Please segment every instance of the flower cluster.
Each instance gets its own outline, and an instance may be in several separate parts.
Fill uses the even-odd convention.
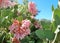
[[[14,37],[18,39],[19,41],[19,38],[22,39],[26,36],[30,34],[30,30],[29,27],[31,22],[30,21],[26,19],[27,20],[23,20],[21,24],[18,20],[14,20],[13,24],[9,27],[10,32],[14,34]]]
[[[29,2],[28,5],[28,10],[34,17],[37,13],[37,11],[35,3],[31,2]]]
[[[9,1],[11,0],[0,0],[0,8],[4,8],[11,7],[15,6],[17,4],[14,2]]]
[[[18,21],[18,18],[17,20],[14,18],[15,19],[12,24],[13,25],[9,26],[10,33],[11,32],[14,36],[12,39],[12,43],[20,43],[19,40],[20,39],[22,39],[26,36],[30,34],[30,28],[29,28],[31,23],[29,19],[28,21],[27,19],[20,21],[22,22]],[[2,8],[13,7],[13,9],[16,4],[17,6],[17,3],[13,1],[13,2],[10,0],[0,0],[0,8]],[[34,19],[35,15],[36,17],[37,11],[35,3],[31,2],[28,3],[28,8],[27,8],[29,13],[33,15],[30,15],[31,18]],[[16,12],[18,16],[20,16],[19,13],[20,15],[20,10],[22,10],[17,8],[18,11]],[[36,28],[39,28],[40,24],[39,26],[38,23],[36,25],[36,21],[34,24]],[[11,11],[15,11],[13,10],[15,9],[11,10]],[[23,10],[22,13],[24,13]],[[23,6],[23,5],[22,4],[22,6]]]

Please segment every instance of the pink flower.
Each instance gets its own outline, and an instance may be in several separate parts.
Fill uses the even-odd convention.
[[[0,5],[2,1],[3,0],[0,0]]]
[[[22,23],[21,28],[20,26],[20,31],[21,32],[17,33],[19,30],[17,31],[15,35],[13,36],[15,37],[19,39],[19,38],[22,39],[26,36],[30,34],[30,30],[29,27],[31,22],[30,21],[26,19],[27,20],[23,20]]]
[[[35,3],[31,2],[29,2],[28,5],[28,10],[34,17],[37,13],[37,11]]]
[[[34,20],[34,16],[30,16],[32,20],[33,18]]]
[[[14,2],[9,1],[11,0],[2,0],[0,3],[0,8],[5,8],[14,6],[16,3]]]
[[[20,25],[18,20],[14,20],[13,24],[9,27],[10,32],[13,32],[11,33],[16,32],[14,30],[18,28],[19,28]]]
[[[25,28],[19,30],[21,31],[19,33],[15,33],[14,36],[15,37],[19,40],[19,38],[22,39],[26,36],[30,34],[30,29],[29,28],[27,29],[23,29]]]
[[[11,2],[11,7],[13,7],[18,4],[15,2]]]
[[[14,38],[16,37],[12,38],[12,43],[20,43],[20,41],[16,38]]]
[[[14,35],[14,37],[16,37],[19,41],[19,38],[22,39],[26,36],[30,34],[30,30],[29,27],[31,22],[30,21],[26,19],[27,20],[23,20],[22,23],[22,25],[18,20],[14,20],[13,24],[11,25],[9,29],[11,33],[15,34]]]
[[[36,28],[42,28],[42,26],[40,26],[40,24],[36,21],[35,20],[34,25]]]
[[[26,19],[27,20],[23,20],[22,23],[22,28],[23,26],[29,28],[31,22],[30,21]]]

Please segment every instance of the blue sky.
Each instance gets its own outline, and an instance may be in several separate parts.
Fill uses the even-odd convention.
[[[41,12],[37,14],[39,15],[36,16],[36,19],[46,19],[51,20],[52,18],[52,12],[51,7],[53,4],[56,9],[58,2],[58,0],[30,0],[28,1],[32,1],[36,3],[37,9]],[[22,0],[18,0],[19,3],[22,3]]]

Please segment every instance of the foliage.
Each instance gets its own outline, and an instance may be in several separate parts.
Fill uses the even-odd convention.
[[[45,19],[41,19],[40,21],[43,29],[46,30],[52,30],[50,29],[51,21],[46,19]]]
[[[40,21],[36,19],[35,20],[35,16],[39,13],[36,7],[35,3],[31,2],[28,2],[28,0],[22,0],[23,2],[23,4],[19,4],[18,5],[17,0],[13,1],[15,0],[10,0],[9,3],[10,1],[9,5],[11,6],[8,6],[8,5],[4,7],[5,6],[1,6],[1,5],[0,3],[1,8],[0,6],[0,43],[15,43],[13,42],[17,43],[21,42],[22,43],[46,43],[44,42],[48,43],[53,41],[55,36],[54,30],[55,31],[58,25],[60,25],[60,8],[57,8],[55,10],[53,5],[52,7],[52,11],[54,11],[54,13],[53,17],[55,21],[52,22],[52,24],[50,20],[43,19]],[[58,36],[55,42],[58,42],[60,39],[59,35],[60,36],[59,32],[58,35]],[[13,7],[11,3],[14,3],[16,4],[13,4]],[[17,35],[17,36],[14,37],[14,35]],[[29,31],[26,30],[29,29]],[[19,37],[18,35],[19,34]],[[21,36],[23,37],[20,37]]]

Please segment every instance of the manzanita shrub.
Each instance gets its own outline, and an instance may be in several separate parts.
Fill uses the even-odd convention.
[[[40,21],[36,19],[35,20],[35,16],[39,13],[37,7],[36,9],[36,4],[34,2],[30,2],[27,0],[22,0],[23,2],[23,4],[19,4],[15,1],[17,0],[0,0],[0,43],[52,43],[56,41],[54,41],[55,37],[54,39],[55,35],[55,33],[53,31],[52,25],[53,26],[52,24],[55,24],[50,22],[51,21],[46,21],[44,20]],[[56,9],[59,11],[60,11],[60,10]],[[57,13],[56,12],[56,14],[57,14]],[[60,14],[60,13],[59,12],[59,14]],[[55,17],[55,19],[56,19],[56,18]],[[57,28],[57,27],[56,26],[56,28]],[[51,28],[52,28],[52,29],[51,30]],[[56,30],[56,29],[55,28],[55,30]]]

